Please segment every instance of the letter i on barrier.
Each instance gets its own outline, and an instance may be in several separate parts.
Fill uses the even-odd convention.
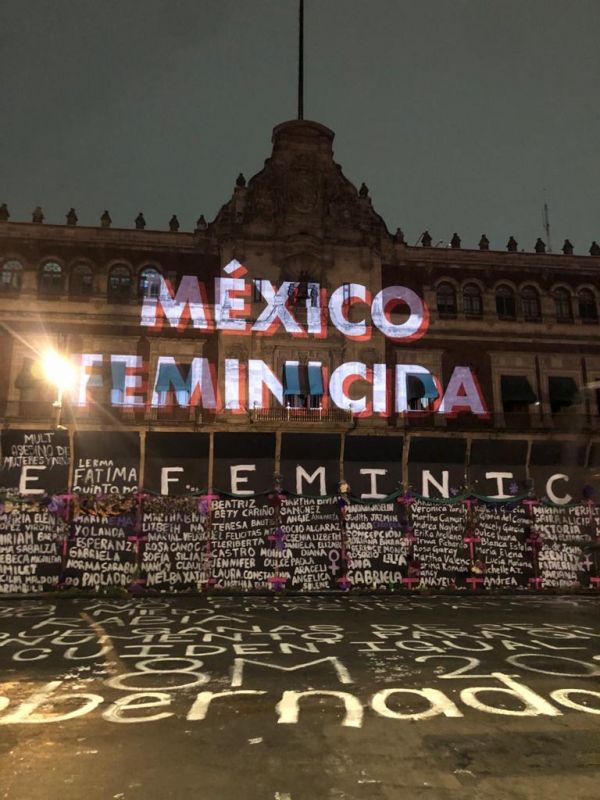
[[[477,500],[469,498],[463,501],[467,511],[466,515],[464,543],[468,545],[470,557],[470,575],[465,582],[469,584],[474,592],[484,581],[483,573],[485,569],[485,565],[476,557],[476,550],[475,545],[480,543],[481,539],[476,532],[476,514],[474,508],[477,504]]]
[[[133,579],[130,585],[130,591],[136,591],[144,588],[146,581],[143,575],[142,565],[143,551],[143,544],[147,541],[147,537],[143,531],[143,504],[146,496],[141,489],[135,496],[136,503],[133,534],[127,537],[130,542],[134,543],[135,549],[135,566]]]
[[[341,574],[336,580],[338,587],[345,591],[351,588],[351,582],[348,577],[348,556],[347,552],[348,548],[347,531],[346,521],[348,510],[348,493],[351,487],[345,482],[340,483],[340,496],[337,501],[340,523],[340,560]]]
[[[401,512],[400,523],[405,532],[404,539],[408,546],[407,555],[407,574],[402,579],[403,585],[408,586],[412,590],[416,588],[420,583],[420,563],[415,557],[414,547],[417,540],[414,530],[412,511],[411,507],[415,500],[410,490],[396,500],[401,506]]]
[[[531,561],[531,566],[533,574],[528,581],[530,588],[535,589],[541,588],[544,579],[540,576],[539,561],[539,554],[543,545],[543,541],[541,536],[535,527],[535,518],[533,508],[539,502],[533,498],[523,499],[523,505],[527,507],[529,535],[526,541],[530,551]]]
[[[286,534],[282,526],[281,513],[281,508],[285,500],[285,496],[282,491],[281,484],[281,477],[275,474],[274,481],[274,492],[269,496],[269,500],[274,508],[273,530],[266,535],[266,540],[270,542],[273,554],[274,568],[274,575],[267,578],[267,581],[273,590],[277,592],[281,590],[285,585],[288,579],[280,574],[280,556],[281,552],[285,547]]]
[[[212,502],[219,499],[219,495],[214,493],[210,487],[205,494],[200,496],[198,506],[199,514],[205,525],[206,540],[203,557],[203,571],[205,578],[201,581],[204,590],[210,590],[217,582],[212,573]]]

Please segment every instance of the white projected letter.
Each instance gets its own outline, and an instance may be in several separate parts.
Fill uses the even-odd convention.
[[[334,326],[348,338],[362,340],[370,339],[371,331],[365,320],[358,322],[352,322],[347,319],[348,307],[355,302],[367,303],[369,294],[365,286],[352,283],[341,286],[332,293],[329,302],[329,315]]]
[[[368,381],[368,372],[366,364],[359,362],[346,362],[335,369],[331,376],[329,390],[329,394],[335,405],[342,409],[350,410],[357,415],[368,410],[368,403],[365,395],[356,400],[351,399],[347,394],[348,387],[350,383],[356,380]]]
[[[159,297],[144,297],[141,315],[141,326],[155,327],[158,323],[157,314],[160,305],[165,317],[173,327],[179,326],[184,320],[184,313],[188,308],[193,327],[199,329],[208,329],[209,325],[203,296],[204,291],[196,276],[187,275],[182,277],[176,294],[174,296],[168,281],[160,275]]]
[[[103,355],[99,354],[82,354],[80,362],[79,384],[78,389],[76,403],[79,406],[87,406],[87,388],[90,383],[91,376],[89,370],[103,365]],[[98,386],[102,385],[102,375],[95,375],[91,385]]]
[[[429,316],[426,304],[416,293],[407,287],[399,286],[391,286],[381,290],[375,297],[372,304],[371,314],[373,322],[385,336],[393,340],[410,340],[418,338],[424,335],[427,329]],[[393,323],[389,318],[389,314],[392,308],[400,304],[407,306],[409,314],[408,318],[402,323]]]
[[[444,395],[438,410],[439,414],[449,415],[462,411],[469,411],[478,416],[487,416],[488,414],[475,377],[469,367],[456,366],[446,388]]]
[[[284,282],[276,292],[269,280],[254,280],[254,283],[267,303],[251,330],[261,333],[272,333],[281,322],[285,331],[292,334],[302,335],[304,331],[294,318],[286,306],[290,291],[294,284],[290,282]]]

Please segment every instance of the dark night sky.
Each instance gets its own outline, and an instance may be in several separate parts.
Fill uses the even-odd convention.
[[[578,252],[587,252],[592,239],[600,240],[600,1],[591,0],[306,0],[306,116],[335,130],[335,157],[353,183],[367,182],[375,207],[392,230],[401,225],[412,244],[427,227],[436,241],[460,232],[464,246],[475,246],[482,231],[488,234],[493,248],[503,249],[510,233],[529,251],[540,234],[545,188],[555,250],[568,235]],[[69,207],[76,207],[81,224],[97,224],[103,209],[109,208],[115,226],[132,227],[137,212],[144,211],[149,227],[164,228],[173,212],[188,231],[201,212],[210,220],[229,197],[239,170],[251,177],[269,154],[272,127],[296,115],[297,0],[2,0],[0,7],[0,200],[8,203],[13,220],[29,220],[34,205],[43,205],[47,222],[62,223]]]

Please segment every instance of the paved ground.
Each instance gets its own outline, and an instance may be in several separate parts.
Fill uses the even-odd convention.
[[[0,797],[12,800],[165,800],[171,798],[210,800],[370,800],[405,797],[450,800],[457,798],[600,798],[600,598],[388,598],[158,598],[138,600],[3,601],[0,605]]]

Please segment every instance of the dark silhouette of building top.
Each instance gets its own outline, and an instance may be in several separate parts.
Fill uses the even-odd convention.
[[[221,208],[213,224],[218,235],[235,235],[236,227],[245,238],[285,238],[302,234],[308,234],[320,240],[376,244],[383,238],[391,242],[391,237],[383,220],[365,200],[368,194],[366,187],[360,192],[343,174],[340,166],[334,162],[332,144],[335,133],[319,123],[302,120],[295,120],[275,126],[272,137],[273,150],[263,169],[246,183],[238,180],[231,200]]]

